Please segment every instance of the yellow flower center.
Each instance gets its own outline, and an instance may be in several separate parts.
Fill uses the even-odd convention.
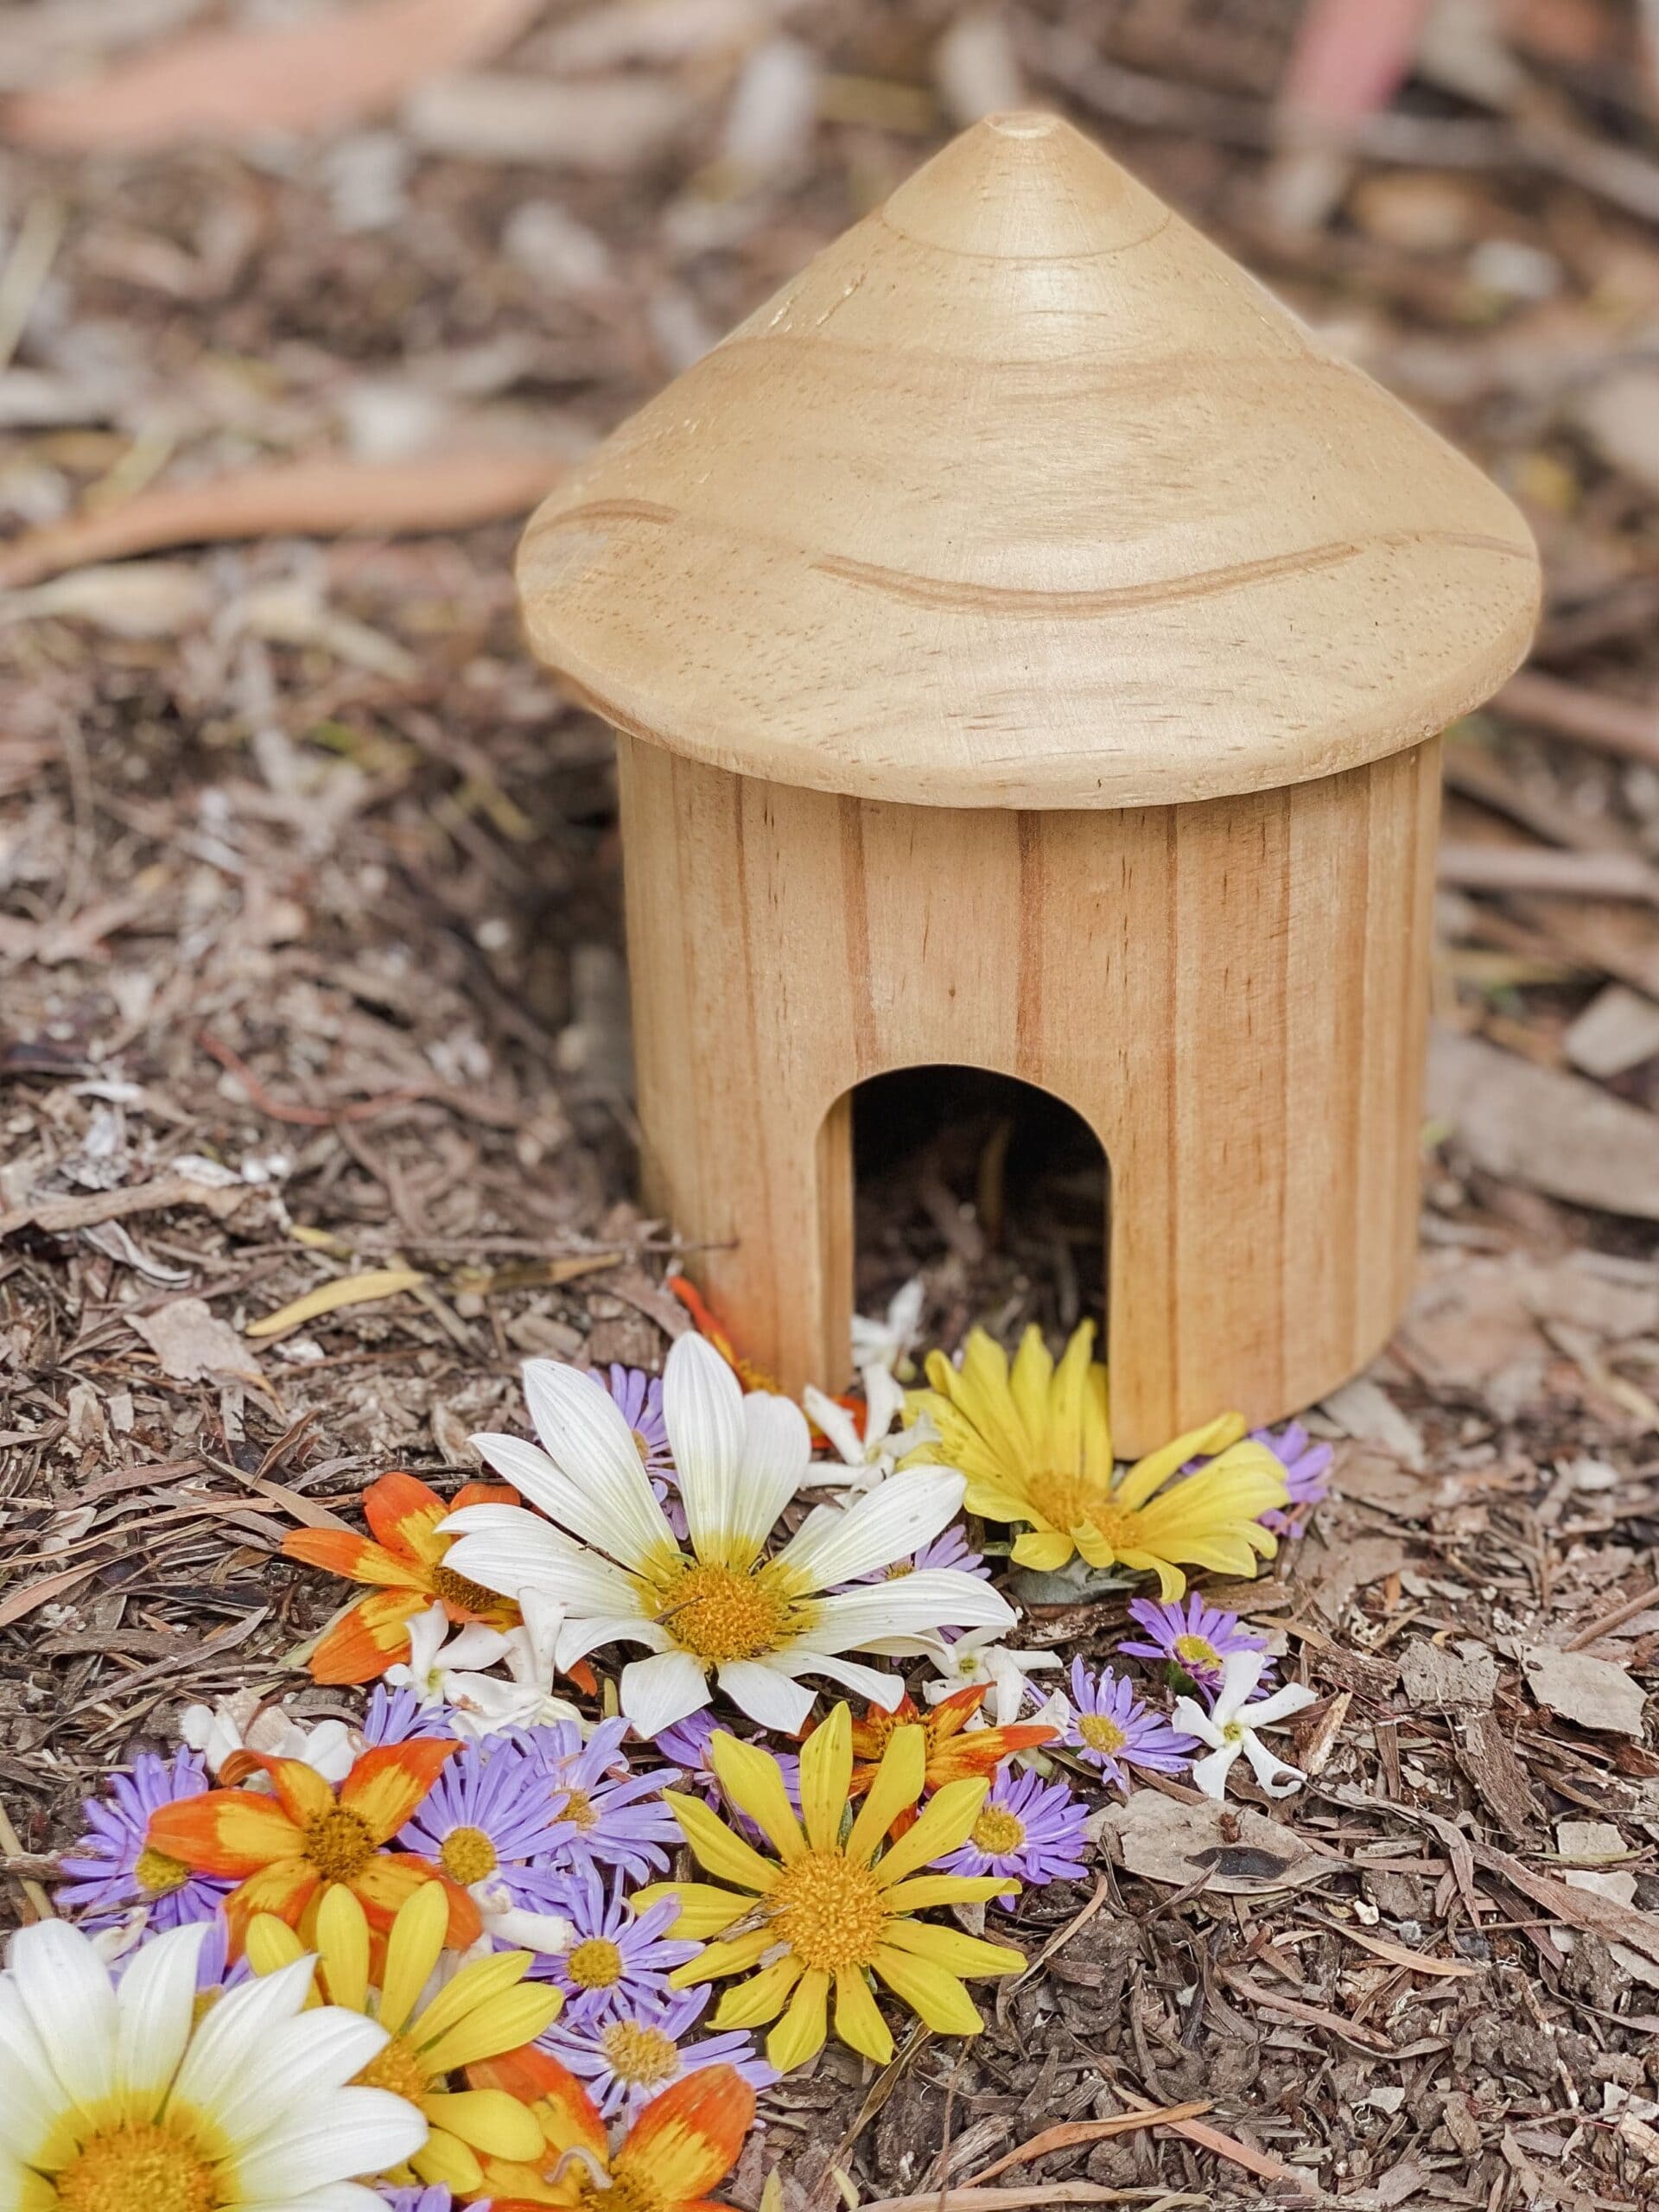
[[[615,1942],[604,1937],[592,1937],[575,1945],[566,1958],[566,1969],[572,1981],[582,1989],[609,1988],[620,1980],[625,1967],[621,1951]]]
[[[130,2122],[98,2130],[55,2178],[57,2212],[211,2212],[223,2202],[213,2169],[189,2143],[168,2127],[146,2122]]]
[[[182,1862],[147,1845],[140,1853],[134,1867],[134,1879],[138,1891],[147,1897],[157,1898],[174,1893],[189,1880],[190,1868]]]
[[[1026,1830],[1024,1823],[1010,1811],[1000,1807],[988,1806],[982,1812],[975,1822],[971,1834],[973,1842],[982,1851],[991,1856],[1003,1855],[1019,1849],[1025,1840]]]
[[[615,2077],[630,2087],[650,2088],[672,2080],[679,2071],[679,2056],[674,2041],[659,2028],[632,2021],[619,2021],[607,2027],[600,2039],[601,2050]]]
[[[1176,1637],[1173,1648],[1173,1656],[1189,1671],[1193,1669],[1218,1669],[1223,1664],[1221,1654],[1210,1641],[1196,1634],[1187,1633]]]
[[[810,1851],[786,1866],[766,1900],[779,1936],[809,1970],[835,1971],[868,1964],[880,1942],[887,1918],[884,1900],[873,1871],[834,1851]]]
[[[709,1665],[749,1659],[776,1649],[785,1641],[791,1609],[787,1597],[764,1569],[753,1574],[722,1566],[698,1564],[688,1567],[665,1589],[658,1617],[681,1648]]]
[[[1227,1744],[1243,1744],[1247,1732],[1244,1725],[1236,1719],[1223,1725],[1220,1732]]]
[[[376,1852],[374,1839],[363,1818],[346,1807],[335,1806],[308,1821],[303,1830],[305,1856],[319,1874],[330,1882],[351,1882]]]
[[[1086,1525],[1091,1526],[1110,1542],[1123,1517],[1111,1510],[1108,1486],[1078,1471],[1046,1471],[1031,1474],[1026,1484],[1027,1497],[1038,1515],[1053,1529],[1068,1532]]]
[[[440,1563],[431,1570],[431,1582],[435,1595],[466,1613],[487,1614],[500,1608],[504,1602],[500,1593],[490,1590]]]
[[[355,2079],[359,2085],[387,2090],[417,2105],[429,2091],[430,2076],[412,2047],[402,2037],[394,2037]]]
[[[1078,1733],[1085,1745],[1095,1751],[1109,1756],[1122,1751],[1128,1740],[1127,1732],[1115,1720],[1103,1714],[1090,1713],[1079,1715],[1077,1724]]]
[[[496,1872],[499,1859],[490,1836],[475,1826],[455,1828],[445,1840],[439,1852],[439,1863],[444,1872],[462,1887],[469,1887]]]
[[[600,1815],[586,1790],[574,1787],[562,1792],[555,1792],[555,1816],[569,1821],[580,1830],[591,1830],[599,1825]]]

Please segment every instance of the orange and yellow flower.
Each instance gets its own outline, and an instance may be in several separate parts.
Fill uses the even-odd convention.
[[[690,1314],[699,1334],[710,1343],[741,1379],[746,1390],[777,1393],[780,1387],[775,1379],[737,1349],[727,1323],[711,1308],[687,1277],[673,1274],[667,1278],[667,1287]]]
[[[535,2165],[488,2158],[483,2162],[494,2212],[531,2212],[542,2206],[578,2207],[609,2202],[633,2212],[730,2212],[707,2194],[735,2164],[754,2117],[754,2092],[734,2069],[724,2065],[689,2073],[650,2101],[614,2152],[609,2149],[605,2122],[582,2083],[552,2056],[533,2047],[467,2068],[467,2079],[475,2089],[505,2091],[531,2108],[542,2125],[546,2149]]]
[[[897,1730],[909,1726],[921,1728],[925,1743],[925,1793],[930,1796],[951,1783],[968,1778],[991,1777],[1007,1758],[1052,1740],[1058,1732],[1050,1723],[1034,1722],[969,1730],[967,1726],[988,1695],[989,1685],[976,1684],[957,1691],[925,1713],[907,1695],[891,1713],[872,1703],[862,1720],[853,1723],[851,1737],[855,1762],[850,1790],[855,1796],[866,1793],[875,1779],[881,1758]],[[901,1808],[890,1833],[901,1836],[916,1821],[917,1807]]]
[[[450,1512],[470,1505],[518,1503],[518,1492],[505,1485],[468,1483],[448,1503],[413,1475],[398,1470],[379,1478],[363,1495],[372,1539],[340,1530],[304,1529],[290,1532],[283,1542],[284,1555],[370,1586],[372,1593],[354,1604],[321,1638],[309,1661],[313,1678],[321,1684],[370,1682],[410,1656],[408,1622],[438,1601],[454,1623],[480,1622],[505,1631],[518,1624],[519,1611],[512,1602],[470,1581],[445,1566],[445,1557],[454,1538],[440,1534],[440,1524]]]
[[[334,1886],[345,1887],[357,1898],[372,1928],[387,1933],[402,1904],[424,1883],[442,1882],[448,1901],[448,1943],[462,1948],[477,1940],[482,1929],[477,1907],[467,1892],[428,1861],[383,1848],[412,1816],[459,1744],[453,1739],[420,1739],[365,1751],[336,1792],[315,1770],[301,1762],[238,1752],[221,1771],[236,1781],[257,1770],[270,1777],[274,1795],[225,1787],[161,1806],[150,1818],[146,1844],[192,1870],[238,1883],[225,1902],[234,1950],[239,1954],[253,1916],[269,1913],[311,1938],[321,1902]]]

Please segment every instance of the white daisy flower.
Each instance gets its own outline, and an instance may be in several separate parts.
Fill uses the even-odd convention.
[[[891,1475],[899,1461],[913,1452],[940,1441],[937,1426],[925,1414],[910,1427],[893,1429],[904,1413],[906,1392],[886,1367],[876,1365],[867,1368],[861,1378],[867,1411],[862,1433],[849,1408],[810,1384],[802,1394],[806,1410],[837,1454],[842,1465],[814,1461],[807,1472],[806,1485],[810,1488],[839,1487],[855,1491],[871,1488]]]
[[[524,1370],[530,1411],[543,1449],[505,1435],[474,1438],[483,1458],[542,1510],[477,1504],[451,1515],[442,1527],[461,1538],[446,1559],[453,1570],[505,1595],[539,1590],[567,1609],[556,1657],[563,1669],[606,1643],[638,1643],[650,1652],[622,1670],[621,1707],[639,1732],[649,1738],[709,1703],[714,1683],[762,1726],[794,1732],[806,1720],[814,1698],[798,1677],[818,1675],[891,1711],[904,1694],[900,1681],[842,1656],[939,1624],[1006,1628],[1015,1616],[984,1580],[956,1570],[927,1570],[855,1591],[840,1586],[911,1555],[950,1521],[963,1499],[963,1477],[945,1468],[923,1467],[893,1477],[843,1510],[820,1506],[775,1556],[766,1550],[779,1517],[803,1483],[811,1452],[807,1422],[798,1407],[777,1395],[744,1392],[727,1363],[698,1335],[677,1339],[666,1363],[662,1402],[691,1541],[685,1551],[663,1516],[624,1415],[585,1374],[554,1362],[530,1361]]]
[[[854,1316],[851,1325],[852,1347],[855,1364],[861,1372],[874,1365],[906,1379],[915,1372],[909,1355],[917,1339],[925,1298],[925,1285],[920,1275],[908,1281],[890,1301],[883,1318]]]
[[[1264,1726],[1281,1726],[1291,1715],[1316,1700],[1316,1693],[1304,1685],[1291,1683],[1253,1704],[1249,1701],[1270,1658],[1262,1651],[1231,1652],[1224,1661],[1222,1683],[1208,1712],[1189,1695],[1177,1699],[1172,1715],[1173,1726],[1215,1747],[1211,1753],[1193,1764],[1190,1778],[1197,1788],[1217,1801],[1224,1798],[1228,1775],[1241,1752],[1246,1758],[1262,1789],[1272,1798],[1293,1795],[1306,1778],[1302,1770],[1278,1758],[1260,1739],[1257,1732]]]
[[[35,2212],[137,2212],[137,2208],[211,2208],[234,2212],[385,2212],[381,2197],[358,2180],[400,2166],[424,2145],[428,2123],[410,2102],[384,2089],[351,2086],[390,2040],[375,2021],[332,2006],[304,2009],[314,1973],[310,1958],[226,1992],[197,2024],[195,1973],[207,1925],[189,1926],[157,1936],[133,1956],[117,1985],[86,1936],[60,1921],[45,1921],[15,1935],[0,1981],[0,2204]]]

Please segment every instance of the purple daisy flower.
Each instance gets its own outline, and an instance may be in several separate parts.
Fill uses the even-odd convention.
[[[607,2119],[626,2113],[631,2122],[643,2106],[683,2075],[713,2065],[729,2064],[756,2089],[770,2086],[778,2077],[774,2069],[754,2055],[753,2039],[746,2031],[719,2032],[689,2043],[684,2040],[707,2007],[714,1992],[706,1986],[658,2003],[646,2002],[577,2023],[563,2019],[539,2037],[540,2045],[583,2080]]]
[[[709,1745],[715,1732],[730,1732],[707,1707],[658,1732],[653,1747],[673,1761],[683,1784],[694,1789],[752,1841],[762,1838],[759,1825],[726,1798],[712,1763]],[[799,1812],[799,1761],[798,1754],[780,1751],[772,1754],[779,1768],[791,1804]]]
[[[501,1904],[541,1912],[562,1909],[552,1902],[563,1888],[555,1868],[569,1839],[569,1824],[560,1819],[548,1794],[544,1766],[533,1751],[515,1741],[498,1738],[483,1744],[469,1744],[452,1758],[398,1839],[401,1848],[433,1864],[466,1890],[485,1884]]]
[[[1197,1738],[1179,1731],[1138,1697],[1130,1681],[1103,1668],[1091,1681],[1081,1658],[1073,1661],[1070,1681],[1073,1708],[1060,1741],[1099,1770],[1104,1779],[1128,1793],[1130,1767],[1173,1776],[1185,1770],[1198,1745]]]
[[[389,2189],[380,2192],[394,2212],[455,2212],[455,2201],[448,2186],[440,2183],[422,2187]],[[473,2212],[490,2212],[487,2201],[474,2200]]]
[[[359,1730],[365,1749],[392,1745],[419,1738],[434,1738],[451,1733],[441,1707],[423,1707],[416,1691],[407,1687],[390,1692],[383,1683],[375,1686]]]
[[[650,1475],[674,1478],[673,1459],[663,1411],[663,1384],[660,1377],[650,1376],[643,1370],[613,1363],[605,1380],[595,1372],[594,1380],[601,1381],[631,1429],[642,1461]]]
[[[1266,1446],[1282,1464],[1290,1501],[1286,1508],[1268,1510],[1260,1516],[1262,1524],[1279,1535],[1300,1537],[1316,1506],[1329,1495],[1328,1474],[1333,1456],[1330,1444],[1315,1444],[1301,1424],[1291,1422],[1277,1433],[1267,1429],[1252,1432],[1251,1440]]]
[[[150,1817],[162,1806],[200,1796],[209,1788],[205,1765],[195,1752],[181,1748],[168,1763],[149,1752],[136,1757],[130,1775],[111,1775],[108,1796],[83,1801],[86,1829],[79,1842],[59,1860],[63,1880],[55,1898],[61,1910],[90,1928],[111,1925],[142,1911],[148,1930],[157,1933],[214,1917],[233,1884],[194,1872],[178,1861],[149,1847],[146,1839]]]
[[[1171,1662],[1202,1688],[1212,1693],[1221,1683],[1224,1662],[1233,1652],[1265,1650],[1267,1637],[1243,1627],[1237,1615],[1208,1606],[1196,1592],[1190,1592],[1184,1601],[1131,1600],[1127,1609],[1132,1621],[1144,1631],[1147,1640],[1125,1642],[1118,1647],[1122,1654]]]
[[[918,1570],[936,1568],[951,1568],[989,1580],[991,1573],[982,1555],[972,1548],[961,1525],[953,1522],[912,1554],[884,1569],[877,1570],[859,1578],[859,1586],[899,1580]]]
[[[1063,1783],[1047,1783],[1033,1770],[1003,1770],[986,1797],[968,1841],[935,1863],[950,1872],[970,1876],[1002,1875],[1031,1885],[1079,1878],[1086,1872],[1084,1823],[1088,1809]],[[997,1899],[1003,1910],[1013,1910],[1014,1897]]]
[[[677,1901],[671,1897],[639,1913],[628,1904],[620,1878],[608,1892],[598,1872],[587,1867],[566,1878],[558,1893],[557,1908],[573,1924],[569,1949],[541,1961],[536,1971],[565,1992],[566,2003],[561,2017],[567,2026],[627,2012],[640,2005],[665,2005],[671,1996],[667,1975],[697,1954],[696,1942],[671,1939],[668,1934],[678,1915]]]
[[[625,1718],[601,1721],[584,1745],[577,1723],[565,1720],[524,1732],[517,1739],[537,1762],[556,1822],[555,1853],[563,1870],[604,1866],[615,1866],[634,1881],[668,1866],[668,1853],[680,1842],[679,1829],[660,1793],[681,1778],[671,1768],[631,1774],[620,1748],[630,1726]]]

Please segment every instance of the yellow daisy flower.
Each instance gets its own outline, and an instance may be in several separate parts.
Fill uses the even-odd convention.
[[[1277,1541],[1256,1517],[1287,1502],[1283,1467],[1271,1450],[1245,1439],[1243,1418],[1230,1413],[1173,1440],[1115,1477],[1105,1366],[1090,1359],[1095,1325],[1085,1322],[1074,1332],[1058,1368],[1034,1325],[1027,1330],[1011,1367],[1005,1351],[982,1329],[971,1332],[959,1370],[937,1350],[926,1361],[930,1389],[912,1394],[908,1411],[931,1419],[939,1440],[912,1454],[910,1460],[946,1463],[965,1475],[965,1509],[992,1521],[1029,1525],[1012,1548],[1014,1561],[1033,1569],[1056,1571],[1077,1553],[1093,1567],[1119,1566],[1157,1574],[1163,1599],[1180,1598],[1187,1586],[1183,1565],[1252,1578],[1260,1557],[1274,1556]],[[1212,1463],[1176,1483],[1169,1478],[1199,1455]]]
[[[793,1812],[778,1761],[757,1746],[718,1732],[709,1739],[713,1767],[730,1802],[756,1822],[778,1856],[772,1860],[738,1836],[701,1799],[664,1791],[694,1855],[721,1884],[661,1882],[635,1893],[638,1910],[672,1895],[682,1907],[673,1934],[715,1941],[670,1978],[679,1988],[760,1967],[723,1995],[713,2018],[716,2028],[752,2028],[773,2020],[766,2055],[780,2072],[804,2064],[826,2041],[828,1996],[835,1993],[835,2031],[843,2043],[880,2063],[893,2056],[894,2041],[874,2002],[872,1974],[937,2032],[970,2036],[984,2024],[961,1979],[1017,1972],[1025,1963],[1020,1951],[914,1918],[918,1910],[1015,1893],[1019,1885],[1001,1878],[918,1872],[968,1840],[989,1786],[982,1777],[950,1783],[937,1792],[900,1840],[881,1848],[896,1820],[918,1805],[926,1777],[926,1731],[917,1726],[894,1731],[861,1806],[844,1834],[853,1765],[850,1711],[842,1702],[801,1748],[801,1819]]]
[[[543,1983],[523,1984],[532,1954],[502,1951],[461,1967],[423,2004],[444,1948],[448,1909],[442,1888],[432,1883],[416,1890],[399,1909],[386,1940],[376,1988],[369,1923],[351,1891],[337,1885],[325,1895],[317,1915],[318,1978],[329,2005],[375,2020],[390,2038],[357,2078],[364,2085],[394,2091],[424,2114],[430,2132],[409,2164],[421,2182],[446,2183],[458,2196],[484,2186],[481,2157],[521,2161],[536,2158],[543,2145],[540,2124],[523,2103],[499,2089],[452,2088],[449,2079],[465,2067],[516,2050],[542,2033],[562,2008],[562,1993]],[[255,1917],[247,1934],[247,1958],[256,1975],[272,1974],[307,1955],[296,1932],[272,1915]]]

